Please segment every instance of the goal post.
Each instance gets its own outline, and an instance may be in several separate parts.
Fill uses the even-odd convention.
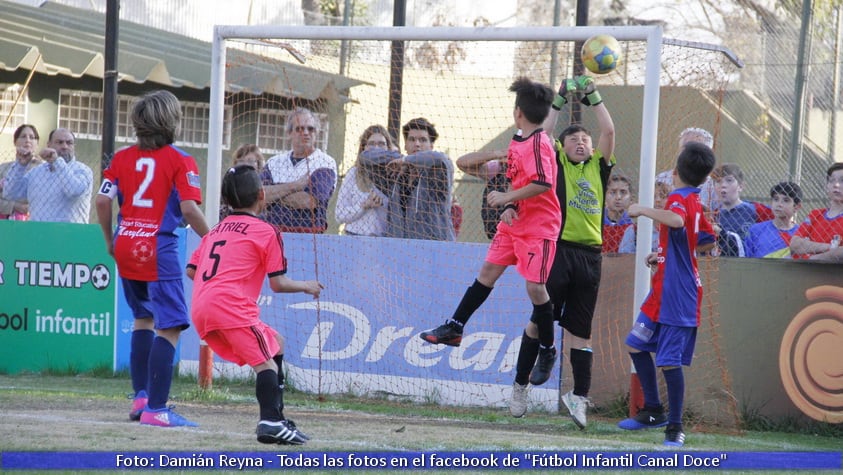
[[[205,211],[209,224],[218,221],[221,176],[238,141],[256,142],[268,158],[282,150],[283,118],[294,106],[308,106],[330,127],[319,146],[336,159],[339,177],[334,199],[357,156],[358,138],[367,125],[384,124],[394,112],[404,121],[424,116],[436,125],[441,137],[434,145],[453,161],[471,151],[505,149],[513,132],[511,82],[520,75],[545,83],[571,76],[577,44],[597,34],[608,34],[618,39],[625,54],[616,72],[593,76],[617,126],[619,166],[613,172],[627,175],[635,187],[636,202],[653,206],[656,172],[673,165],[679,132],[686,127],[716,128],[722,120],[717,95],[725,89],[731,63],[682,44],[667,44],[659,26],[593,27],[300,27],[223,25],[213,28],[208,155]],[[341,235],[340,221],[331,213],[325,235],[285,235],[285,250],[289,253],[293,278],[312,278],[314,267],[332,301],[279,305],[286,297],[262,294],[262,317],[282,332],[298,355],[284,355],[299,389],[340,393],[351,387],[362,393],[386,393],[449,404],[504,404],[512,381],[514,361],[529,302],[513,271],[507,272],[469,326],[462,347],[454,350],[422,346],[416,335],[450,315],[479,266],[488,241],[479,216],[484,181],[456,170],[453,194],[465,209],[459,243],[358,239]],[[637,255],[604,259],[616,274],[602,282],[595,325],[595,384],[612,384],[593,388],[594,394],[629,393],[630,362],[622,343],[650,287],[650,273],[640,264],[650,248],[653,224],[648,218],[638,221]],[[332,76],[340,67],[339,51],[351,52],[342,69],[361,85],[350,87],[339,100],[335,92],[306,98],[242,91],[249,59],[235,53],[246,45],[264,48],[284,90],[301,91],[300,84],[285,84],[293,67]],[[391,42],[406,43],[407,58],[400,111],[390,110]],[[567,370],[531,393],[532,403],[555,411],[560,396],[553,383],[571,380]],[[597,137],[593,115],[584,110],[581,118]],[[573,119],[573,114],[562,111],[559,130]],[[562,53],[561,65],[555,62],[556,52]],[[362,254],[377,262],[359,261]],[[401,249],[393,256],[385,248]],[[342,332],[365,329],[350,336]]]

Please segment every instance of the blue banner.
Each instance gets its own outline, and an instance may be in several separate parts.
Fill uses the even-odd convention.
[[[839,470],[843,467],[841,452],[485,452],[479,451],[463,452],[290,452],[4,452],[0,453],[0,470],[85,470],[108,469],[128,471],[135,470],[279,470],[384,470],[544,470],[553,469],[580,470],[760,470]]]
[[[499,405],[508,397],[515,373],[514,369],[522,333],[532,313],[532,305],[526,293],[524,279],[511,267],[496,283],[491,295],[474,316],[459,347],[430,345],[417,337],[421,331],[441,325],[454,311],[467,287],[472,284],[485,258],[488,244],[446,243],[432,241],[288,233],[284,235],[284,249],[288,262],[287,277],[296,280],[317,279],[326,286],[318,301],[305,294],[275,294],[265,284],[258,302],[263,320],[278,330],[286,340],[285,362],[297,388],[317,392],[345,392],[352,385],[359,391],[381,391],[419,397],[436,393],[441,403]],[[550,381],[530,395],[535,403],[555,407],[558,376],[554,371]],[[198,338],[194,332],[185,332],[182,347],[182,360],[198,360]],[[443,389],[438,381],[457,382],[463,386]],[[199,240],[189,236],[187,246],[189,256]],[[186,293],[190,295],[193,283],[186,278]],[[215,369],[223,368],[223,362],[218,360]]]

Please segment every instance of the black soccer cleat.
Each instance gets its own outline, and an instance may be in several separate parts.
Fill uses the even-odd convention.
[[[444,324],[434,329],[421,332],[420,337],[423,340],[429,343],[436,344],[442,344],[456,347],[460,346],[463,330],[462,326],[450,320]]]
[[[299,432],[295,426],[290,424],[288,420],[274,421],[269,421],[261,420],[257,426],[256,431],[258,441],[265,444],[298,445],[304,444],[308,439]]]
[[[664,446],[681,447],[684,445],[685,435],[681,424],[669,424],[665,431]]]
[[[540,348],[537,360],[530,374],[529,383],[535,386],[542,385],[550,378],[551,372],[555,364],[557,354],[555,346],[548,348]]]
[[[639,430],[653,428],[663,427],[667,425],[668,421],[662,406],[651,408],[646,406],[640,410],[636,416],[622,420],[617,424],[619,428],[626,430]]]

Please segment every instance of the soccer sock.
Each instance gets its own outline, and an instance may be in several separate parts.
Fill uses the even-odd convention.
[[[547,348],[554,346],[554,332],[552,311],[553,307],[550,301],[537,305],[533,305],[533,312],[531,319],[536,325],[538,329],[538,337],[542,347]]]
[[[684,392],[685,386],[683,369],[679,367],[667,370],[663,370],[663,374],[666,382],[668,396],[669,412],[668,419],[670,424],[681,424],[684,401]]]
[[[285,375],[283,369],[283,362],[284,354],[277,354],[272,358],[276,364],[278,368],[277,377],[277,385],[280,391],[279,394],[279,400],[278,409],[283,420],[283,408],[284,410],[283,394],[285,387]]]
[[[644,403],[646,407],[656,408],[662,406],[659,396],[656,369],[650,352],[643,352],[630,353],[631,359],[641,385],[644,398]]]
[[[573,394],[583,397],[587,397],[589,392],[591,383],[592,363],[593,355],[591,349],[576,349],[572,348],[570,351],[570,358],[572,369],[572,373],[574,384]]]
[[[175,352],[174,346],[165,338],[158,336],[153,341],[150,352],[149,365],[149,374],[148,389],[149,397],[147,406],[151,409],[159,409],[164,408],[167,402],[172,381],[173,371],[173,360]]]
[[[281,391],[278,384],[278,374],[270,369],[267,369],[260,372],[256,375],[256,384],[255,382],[256,396],[260,410],[260,419],[268,421],[279,421],[283,419],[278,405],[280,397]]]
[[[150,352],[155,335],[154,330],[134,330],[131,336],[130,359],[130,374],[132,382],[132,386],[135,394],[142,390],[147,390],[149,359]]]
[[[474,283],[468,288],[452,317],[453,321],[464,326],[472,315],[483,303],[489,295],[492,289],[491,287],[487,287],[475,279]]]
[[[526,385],[529,380],[529,375],[537,359],[539,348],[539,339],[530,338],[524,331],[522,338],[516,364],[516,371],[515,382],[521,385]]]

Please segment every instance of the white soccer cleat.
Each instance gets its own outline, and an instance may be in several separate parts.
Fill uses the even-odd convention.
[[[513,383],[511,397],[510,396],[509,406],[510,412],[513,417],[519,418],[526,414],[528,402],[528,385],[521,385],[517,383]]]
[[[562,400],[569,411],[571,418],[579,428],[584,429],[587,424],[587,408],[592,405],[588,398],[573,394],[573,390],[563,395]]]

